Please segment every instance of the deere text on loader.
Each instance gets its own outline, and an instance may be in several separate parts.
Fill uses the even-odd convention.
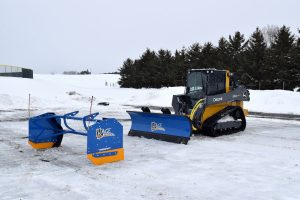
[[[245,130],[246,126],[246,121],[245,117],[249,112],[243,108],[243,101],[250,101],[249,92],[244,85],[238,85],[232,74],[227,70],[205,69],[193,69],[188,71],[185,92],[185,94],[177,95],[173,95],[172,104],[175,114],[171,114],[171,111],[167,108],[161,108],[162,113],[152,113],[148,107],[142,107],[142,112],[128,111],[132,121],[132,125],[128,135],[133,136],[138,136],[148,138],[152,138],[171,142],[187,144],[192,134],[201,134],[214,137],[237,132]]]

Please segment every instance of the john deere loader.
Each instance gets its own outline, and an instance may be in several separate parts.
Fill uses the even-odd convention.
[[[245,86],[239,85],[232,74],[228,70],[205,69],[193,69],[188,71],[185,92],[185,94],[173,95],[172,106],[174,110],[174,114],[167,108],[161,108],[162,113],[152,113],[148,107],[142,107],[142,112],[128,111],[132,121],[132,125],[128,136],[138,136],[148,138],[152,138],[171,142],[187,144],[192,134],[201,134],[214,137],[237,132],[242,131],[246,128],[246,121],[245,117],[248,112],[243,106],[243,101],[250,101],[249,92]]]

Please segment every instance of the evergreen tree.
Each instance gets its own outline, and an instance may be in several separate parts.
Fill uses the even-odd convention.
[[[143,87],[150,88],[148,87],[160,88],[161,86],[161,76],[162,78],[161,70],[158,64],[158,60],[157,56],[155,52],[150,50],[151,49],[147,49],[140,58],[138,62],[137,71],[136,73],[141,77],[143,76],[145,81],[142,82],[142,87]]]
[[[295,66],[294,83],[293,87],[300,87],[300,36],[298,36],[295,46],[293,53],[293,62]],[[299,35],[300,34],[300,30],[298,30]]]
[[[202,52],[201,53],[202,48],[200,44],[198,43],[196,43],[191,46],[190,47],[187,52],[186,56],[187,58],[187,62],[188,68],[192,69],[201,68],[202,68],[203,63]]]
[[[296,69],[295,63],[293,63],[293,52],[295,47],[294,43],[295,39],[295,37],[286,26],[282,26],[275,37],[275,41],[274,42],[271,46],[271,55],[272,59],[270,64],[274,66],[273,69],[276,73],[276,77],[274,78],[274,82],[276,82],[279,84],[277,87],[282,84],[282,88],[288,89],[292,89],[293,85],[292,81],[295,81]]]
[[[118,82],[118,84],[122,87],[133,87],[135,81],[135,77],[132,76],[136,73],[134,73],[134,62],[130,59],[129,58],[125,61],[124,61],[123,65],[119,70],[121,78],[120,79]]]
[[[227,40],[223,37],[219,40],[217,50],[216,49],[217,62],[216,67],[218,67],[220,69],[225,69],[229,70],[230,63],[231,59],[230,60],[229,44]]]
[[[156,81],[160,82],[161,86],[174,86],[175,82],[174,84],[173,78],[175,75],[173,64],[173,58],[171,52],[168,50],[164,50],[162,49],[158,51],[158,59],[160,70],[158,71],[159,75],[159,80]]]
[[[243,62],[244,51],[248,43],[248,41],[245,41],[244,37],[245,36],[238,31],[236,31],[234,36],[229,35],[229,52],[231,60],[230,65],[230,70],[239,74],[242,74],[243,72],[242,64]]]
[[[267,89],[282,88],[284,83],[286,89],[292,89],[297,86],[300,86],[300,38],[293,35],[287,26],[283,26],[278,31],[274,29],[268,32],[269,39],[264,38],[265,32],[257,28],[247,42],[242,33],[236,32],[233,36],[229,36],[228,42],[223,36],[219,41],[218,46],[214,47],[209,41],[202,46],[198,43],[191,45],[187,50],[184,48],[175,51],[174,55],[168,50],[161,49],[157,53],[147,48],[140,58],[135,60],[127,59],[119,70],[121,77],[119,83],[121,87],[132,87],[136,88],[147,87],[151,87],[158,88],[166,86],[180,86],[185,85],[186,79],[187,69],[192,68],[216,67],[220,69],[228,69],[232,72],[237,73],[238,77],[249,87],[252,83],[257,83],[254,88],[257,88],[260,84],[262,89]],[[271,43],[268,47],[267,40]]]
[[[201,52],[201,56],[203,60],[202,61],[202,66],[199,67],[204,68],[216,68],[217,62],[217,58],[216,49],[211,42],[206,42],[203,47]]]
[[[260,88],[262,80],[266,78],[267,74],[265,68],[266,68],[265,63],[265,56],[267,45],[265,41],[262,33],[260,29],[256,27],[256,31],[251,35],[249,42],[249,46],[245,49],[247,49],[246,54],[247,59],[247,63],[245,63],[246,70],[245,70],[258,84],[258,88]]]
[[[174,59],[174,67],[176,72],[175,77],[175,85],[178,86],[184,86],[186,83],[186,77],[188,68],[185,66],[187,66],[186,53],[186,49],[184,48],[183,47],[181,51],[176,50],[175,52]]]

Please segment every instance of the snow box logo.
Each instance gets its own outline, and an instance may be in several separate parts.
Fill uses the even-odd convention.
[[[161,131],[165,131],[165,128],[163,128],[162,123],[151,122],[151,131],[159,131],[157,130]]]
[[[107,129],[98,128],[100,129],[96,129],[96,138],[99,139],[106,137],[110,137],[115,136],[115,134],[111,132],[111,128],[105,128]]]

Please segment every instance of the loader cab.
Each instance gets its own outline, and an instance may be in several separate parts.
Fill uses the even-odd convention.
[[[225,93],[230,89],[227,89],[227,88],[229,84],[229,76],[228,79],[229,73],[229,72],[225,70],[207,69],[192,69],[194,70],[189,70],[187,76],[186,91],[185,93],[191,98],[192,102],[197,101],[202,98],[213,95]]]
[[[189,114],[193,108],[199,100],[205,98],[206,96],[210,96],[227,93],[235,87],[232,83],[234,82],[234,79],[230,78],[231,76],[228,70],[206,69],[192,69],[188,71],[187,75],[185,93],[182,95],[173,95],[172,106],[175,110],[175,114]]]

